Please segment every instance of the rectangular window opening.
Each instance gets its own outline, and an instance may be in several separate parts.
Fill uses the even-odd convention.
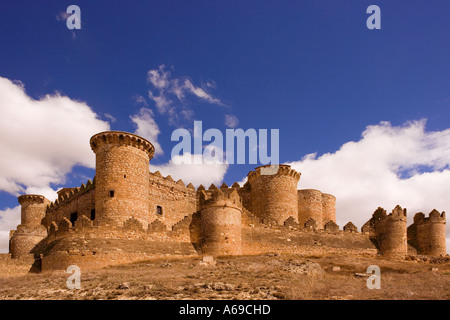
[[[162,207],[161,206],[157,206],[156,210],[156,214],[162,216],[163,212]]]

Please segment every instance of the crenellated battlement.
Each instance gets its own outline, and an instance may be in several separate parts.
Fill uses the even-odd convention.
[[[200,221],[200,241],[201,249],[203,254],[220,255],[226,255],[241,254],[242,250],[242,205],[240,196],[236,188],[228,188],[226,184],[223,184],[220,189],[213,185],[207,190],[203,190],[199,192]]]
[[[80,187],[70,188],[64,188],[58,192],[58,198],[53,202],[51,202],[47,208],[48,211],[53,211],[57,209],[62,205],[69,203],[73,201],[80,196],[85,194],[91,190],[95,188],[95,177],[93,181],[89,179],[86,184],[82,184]]]
[[[211,184],[209,188],[207,189],[210,191],[218,189],[214,184]]]
[[[41,222],[45,215],[47,207],[50,202],[48,199],[41,195],[27,194],[29,195],[23,195],[18,197],[18,201],[21,206],[21,225],[25,226],[29,229],[32,228],[36,228],[40,226]]]
[[[414,216],[414,222],[408,229],[408,243],[416,249],[418,254],[433,256],[444,256],[446,253],[446,229],[445,231],[446,217],[445,212],[440,213],[435,209],[433,209],[427,218],[421,211]]]
[[[246,183],[242,186],[236,182],[229,184],[222,182],[196,188],[191,184],[171,175],[163,176],[160,171],[151,172],[149,163],[154,153],[154,147],[150,142],[134,134],[118,131],[108,131],[94,135],[89,142],[96,155],[96,172],[94,180],[90,180],[78,187],[67,187],[59,190],[57,199],[52,203],[40,195],[24,195],[17,198],[22,207],[22,223],[11,236],[10,245],[12,256],[18,257],[35,252],[42,258],[44,269],[63,268],[65,263],[79,262],[80,256],[72,253],[81,250],[94,262],[104,259],[105,264],[114,263],[108,254],[97,257],[98,250],[109,242],[124,241],[124,253],[117,252],[111,243],[112,252],[126,260],[132,246],[129,241],[139,240],[141,245],[152,247],[161,245],[161,253],[165,255],[178,252],[182,243],[195,253],[213,255],[233,255],[254,250],[253,242],[257,243],[257,248],[274,248],[291,252],[304,249],[294,241],[275,247],[263,236],[267,231],[299,232],[299,239],[314,234],[314,241],[306,246],[319,246],[324,238],[335,237],[337,241],[332,244],[345,248],[357,237],[366,248],[390,256],[404,256],[407,251],[406,240],[406,210],[397,205],[388,215],[383,208],[378,208],[358,235],[358,228],[349,221],[341,231],[336,223],[336,196],[312,189],[297,189],[301,174],[287,165],[267,165],[258,167],[248,173]],[[416,214],[409,238],[416,239],[421,254],[438,255],[445,253],[445,213],[434,210],[426,217],[421,213]],[[260,233],[260,237],[252,238],[253,232]],[[172,250],[166,247],[166,243],[172,243]]]
[[[167,187],[173,188],[181,191],[184,190],[189,189],[189,191],[195,191],[195,187],[190,183],[186,185],[185,184],[181,179],[180,179],[175,182],[171,175],[164,177],[162,175],[159,171],[155,171],[154,173],[150,172],[150,183],[154,182],[158,181],[157,182],[166,186]]]
[[[89,234],[90,237],[101,237],[102,234],[115,237],[126,238],[145,239],[155,233],[167,233],[168,231],[166,226],[160,221],[156,219],[146,230],[139,220],[132,218],[130,218],[124,222],[122,226],[115,225],[113,220],[108,221],[111,223],[97,224],[84,216],[82,216],[73,224],[69,219],[64,218],[59,221],[51,221],[48,231],[49,242],[68,237],[77,237],[77,235],[84,235]]]
[[[234,182],[230,187],[225,182],[218,188],[215,184],[211,184],[207,190],[203,185],[199,186],[197,190],[197,196],[199,200],[200,209],[206,202],[210,203],[214,203],[215,200],[219,201],[230,201],[233,203],[238,204],[239,209],[243,209],[243,205],[242,200],[240,193],[242,189],[238,182]]]
[[[300,178],[300,173],[293,169],[288,165],[273,166],[267,165],[256,168],[254,171],[250,171],[247,176],[247,182],[244,186],[245,189],[250,191],[249,195],[249,199],[246,199],[247,207],[253,214],[259,218],[260,222],[270,224],[283,225],[286,220],[292,216],[296,221],[298,218],[298,200],[297,185]]]
[[[42,225],[42,221],[45,216],[47,207],[50,201],[41,195],[28,194],[17,197],[21,207],[21,222],[18,226],[16,232],[12,233],[10,237],[9,244],[10,252],[13,258],[18,258],[29,255],[32,251],[34,247],[38,245],[47,235],[46,228]]]
[[[401,206],[397,205],[389,215],[387,215],[388,218],[394,221],[405,221],[406,223],[407,213],[407,209],[402,209]]]
[[[218,188],[214,188],[207,191],[205,190],[200,191],[199,196],[199,202],[200,208],[209,207],[233,207],[242,210],[242,206],[241,199],[237,190],[233,188],[226,188],[228,189],[223,188],[219,189]]]
[[[372,216],[372,219],[373,223],[377,223],[377,222],[386,220],[393,221],[406,221],[407,213],[407,209],[402,209],[402,207],[398,205],[392,210],[392,212],[388,214],[387,214],[385,209],[378,207],[374,212]]]
[[[375,220],[378,220],[387,215],[387,211],[383,208],[382,207],[378,207],[374,212],[372,216]]]
[[[380,207],[373,213],[370,224],[371,230],[374,234],[371,235],[376,242],[378,251],[382,255],[400,258],[404,257],[407,253],[407,230],[406,226],[407,216],[407,210],[398,205],[388,214],[386,214],[386,210]]]
[[[278,165],[278,170],[276,171],[264,174],[265,169],[266,170],[276,170],[276,166],[272,165],[265,165],[256,168],[248,173],[247,177],[250,184],[257,178],[262,175],[283,175],[292,177],[292,178],[298,182],[300,178],[301,174],[301,173],[297,172],[297,171],[293,169],[292,170],[290,165]]]
[[[20,205],[23,205],[27,203],[44,203],[49,202],[43,195],[27,194],[26,195],[22,195],[18,197],[18,201]]]
[[[446,223],[446,215],[444,211],[441,213],[435,209],[433,209],[429,214],[428,218],[421,212],[417,213],[414,217],[414,223],[416,224],[429,223]]]
[[[358,231],[357,227],[351,222],[349,222],[343,227],[343,231],[348,232],[350,232],[357,233]]]
[[[142,150],[146,152],[151,160],[152,156],[153,157],[155,150],[154,146],[150,142],[143,138],[139,136],[130,133],[119,131],[108,131],[95,134],[90,140],[91,149],[96,153],[102,145],[106,144],[113,145],[125,145],[134,147]]]

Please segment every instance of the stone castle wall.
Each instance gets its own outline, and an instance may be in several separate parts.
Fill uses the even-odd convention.
[[[197,210],[197,197],[195,188],[190,184],[186,187],[181,180],[175,183],[170,176],[163,178],[159,172],[149,173],[149,194],[148,217],[146,221],[138,220],[145,228],[150,224],[157,220],[162,222],[166,228],[170,229],[175,224],[184,218]],[[86,185],[82,185],[81,188],[73,188],[66,190],[59,195],[58,200],[50,204],[44,219],[44,224],[48,229],[54,221],[58,226],[64,219],[71,220],[71,215],[76,213],[79,220],[83,216],[93,221],[94,224],[98,224],[97,215],[95,208],[95,196],[96,184],[90,181]],[[132,217],[130,216],[124,218],[128,219]],[[156,209],[159,206],[161,210]]]
[[[417,213],[414,217],[414,223],[408,229],[408,242],[417,249],[417,253],[422,255],[439,256],[445,256],[446,254],[445,213],[440,214],[436,209],[429,213],[429,217],[425,217],[424,213]]]
[[[269,253],[309,255],[350,254],[377,255],[377,248],[370,240],[367,234],[356,232],[346,232],[342,230],[330,232],[325,230],[312,231],[302,230],[296,230],[289,228],[276,226],[269,228],[260,227],[252,228],[243,226],[242,233],[243,254],[262,254]]]
[[[99,222],[104,221],[110,224],[122,225],[129,217],[133,217],[142,223],[144,228],[148,228],[150,199],[149,188],[149,162],[154,153],[154,148],[152,144],[146,140],[138,136],[132,134],[121,132],[110,132],[96,134],[90,140],[92,150],[96,153],[96,175],[95,208]]]
[[[336,199],[333,195],[324,193],[322,195],[322,210],[323,208],[322,215],[322,220],[324,225],[330,221],[336,222]]]
[[[10,246],[10,251],[12,258],[18,258],[30,255],[34,255],[38,252],[34,249],[47,237],[47,233],[44,227],[35,229],[27,229],[19,226],[17,230],[11,238],[9,246]]]
[[[298,190],[298,222],[302,227],[308,220],[313,219],[317,224],[323,228],[324,225],[322,220],[323,209],[322,192],[312,189],[305,189],[301,190]]]
[[[236,188],[241,198],[243,208],[244,208],[251,212],[251,194],[250,185],[247,181],[242,188],[237,183],[233,184],[233,188]]]
[[[189,237],[183,234],[175,234],[170,231],[156,232],[149,230],[144,230],[140,224],[124,223],[124,227],[110,226],[94,226],[72,227],[65,231],[52,233],[46,240],[46,244],[43,250],[42,265],[42,271],[55,270],[65,270],[70,265],[75,264],[84,270],[102,268],[106,266],[139,261],[148,259],[165,257],[169,254],[173,256],[192,256],[197,254],[190,241]]]
[[[90,220],[95,217],[95,190],[93,182],[89,181],[85,187],[84,183],[80,188],[75,188],[65,193],[60,193],[58,199],[55,203],[51,203],[47,211],[43,224],[49,229],[53,222],[58,225],[62,222],[64,218],[70,221],[73,219],[79,220],[83,216]]]
[[[42,196],[38,195],[24,195],[18,197],[18,201],[21,205],[21,224],[30,227],[37,227],[42,224],[42,220],[45,216],[46,209],[50,202],[49,200]]]
[[[242,239],[241,235],[242,223],[241,219],[242,209],[241,199],[236,189],[216,189],[209,192],[202,191],[200,195],[201,216],[201,239],[200,241],[203,254],[218,255],[237,255],[242,253]]]
[[[91,147],[96,155],[96,177],[79,188],[64,188],[58,192],[58,199],[51,203],[41,195],[25,195],[20,197],[22,223],[10,237],[10,251],[13,258],[33,254],[41,260],[43,270],[63,268],[67,263],[84,265],[89,268],[165,255],[209,254],[214,255],[252,254],[276,250],[291,252],[306,250],[310,246],[325,245],[332,248],[330,252],[349,249],[354,243],[356,252],[371,252],[375,243],[379,253],[389,257],[403,257],[407,252],[406,233],[406,211],[397,206],[389,216],[380,207],[364,226],[361,235],[354,224],[349,221],[341,231],[336,223],[335,197],[313,189],[296,190],[301,174],[287,165],[258,167],[248,174],[248,180],[243,187],[236,183],[229,187],[224,183],[219,189],[212,184],[207,191],[202,185],[196,191],[192,184],[185,185],[181,179],[175,182],[171,176],[164,177],[158,172],[150,173],[149,162],[155,150],[150,142],[136,135],[117,131],[107,131],[91,137]],[[445,215],[433,211],[427,219],[418,214],[413,226],[408,229],[408,241],[416,244],[417,252],[429,255],[445,254]],[[281,237],[269,238],[278,232]]]
[[[378,245],[378,249],[380,254],[391,257],[404,257],[407,253],[407,239],[406,216],[406,209],[402,209],[400,206],[396,206],[390,215],[386,215],[386,211],[377,209],[372,217],[376,241]]]
[[[9,245],[10,251],[12,258],[17,258],[36,253],[33,250],[47,237],[47,229],[42,225],[42,221],[45,216],[46,209],[50,201],[44,197],[39,195],[24,195],[19,196],[18,200],[21,205],[21,223],[15,232],[11,234]]]
[[[327,223],[331,222],[335,223],[336,221],[335,207],[336,199],[333,195],[327,194],[315,189],[302,189],[298,191],[298,221],[300,225],[304,226],[304,224],[308,222],[309,224],[315,222],[318,229],[324,229]]]
[[[192,184],[185,186],[183,181],[179,180],[176,182],[169,176],[164,178],[158,171],[154,173],[150,173],[149,202],[149,217],[148,222],[150,223],[156,220],[161,221],[166,227],[171,229],[173,225],[180,221],[185,217],[190,215],[197,211],[197,196],[196,191]]]
[[[265,166],[259,167],[252,171],[248,175],[248,181],[250,185],[251,193],[251,212],[255,215],[262,221],[266,223],[271,223],[281,225],[290,217],[298,220],[298,207],[297,184],[300,178],[300,173],[292,169],[287,165],[280,165],[276,174],[264,174],[264,170],[271,166]]]

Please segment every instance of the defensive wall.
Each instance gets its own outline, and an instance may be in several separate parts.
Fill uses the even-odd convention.
[[[341,228],[336,223],[336,197],[313,189],[298,189],[300,174],[288,165],[262,166],[249,172],[246,183],[242,186],[235,182],[230,188],[224,183],[219,187],[212,185],[207,189],[201,185],[196,190],[191,183],[186,184],[181,180],[176,181],[169,175],[164,178],[160,172],[150,172],[149,163],[154,153],[154,146],[142,137],[121,131],[108,131],[94,135],[89,142],[96,156],[96,177],[79,187],[64,188],[58,191],[58,197],[53,203],[40,195],[21,195],[18,200],[22,207],[21,224],[10,234],[10,254],[12,259],[33,258],[41,270],[65,269],[70,263],[89,268],[98,268],[109,265],[167,256],[262,254],[266,252],[285,252],[303,254],[307,252],[371,254],[379,254],[389,258],[402,258],[411,253],[436,256],[445,255],[445,214],[433,210],[427,219],[420,213],[415,216],[413,225],[406,229],[406,210],[398,206],[389,214],[379,207],[360,231],[351,221]]]

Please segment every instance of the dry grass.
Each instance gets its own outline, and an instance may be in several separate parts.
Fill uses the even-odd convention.
[[[201,266],[199,258],[154,260],[90,271],[82,272],[80,290],[67,290],[66,281],[69,275],[62,272],[31,274],[11,277],[0,277],[0,299],[185,299],[374,299],[450,299],[450,262],[435,265],[429,262],[391,261],[372,257],[339,255],[327,256],[261,255],[217,258],[215,265]],[[368,290],[365,277],[356,277],[354,273],[365,273],[368,266],[374,264],[381,267],[381,289]],[[331,271],[332,266],[340,266],[340,271]],[[438,267],[438,271],[431,272],[429,267]],[[301,270],[310,270],[305,273]]]

